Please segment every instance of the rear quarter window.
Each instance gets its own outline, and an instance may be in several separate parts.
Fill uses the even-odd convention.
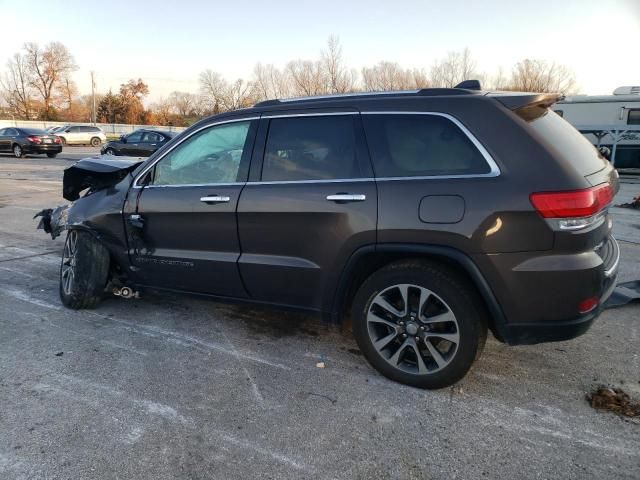
[[[540,116],[536,116],[528,121],[530,126],[540,138],[542,142],[548,145],[583,175],[588,175],[604,168],[608,162],[585,137],[569,123],[551,110],[547,109]]]
[[[477,175],[490,173],[491,169],[483,155],[466,134],[450,119],[440,115],[424,114],[363,114],[363,120],[373,162],[376,177],[403,177]]]

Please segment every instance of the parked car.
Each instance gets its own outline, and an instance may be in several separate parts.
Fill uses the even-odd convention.
[[[229,300],[298,308],[319,313],[335,321],[350,317],[356,342],[371,365],[391,379],[421,388],[445,388],[463,377],[483,349],[488,329],[501,341],[511,345],[566,340],[582,335],[599,315],[616,282],[620,251],[613,237],[608,208],[619,187],[617,172],[578,131],[549,109],[561,95],[481,92],[473,81],[458,88],[267,101],[245,110],[213,116],[196,124],[146,160],[86,159],[65,170],[63,194],[73,205],[44,211],[41,226],[55,236],[68,229],[60,276],[60,297],[69,308],[94,308],[106,291],[127,297],[143,287],[191,292]]]
[[[9,127],[0,129],[0,153],[12,153],[17,158],[21,158],[28,154],[45,154],[50,158],[54,158],[62,149],[61,141],[59,137],[48,134],[43,130],[31,128],[19,128]]]
[[[68,125],[55,132],[61,138],[63,145],[90,145],[96,147],[106,142],[106,136],[102,130],[98,127],[92,126],[88,126]]]
[[[122,135],[118,141],[111,141],[105,144],[101,149],[101,153],[107,155],[136,156],[147,157],[169,141],[175,134],[172,132],[159,130],[145,129],[139,129],[127,135]]]

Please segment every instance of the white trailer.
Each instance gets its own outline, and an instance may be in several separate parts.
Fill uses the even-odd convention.
[[[631,87],[620,87],[615,90],[612,95],[596,96],[581,95],[569,96],[554,105],[553,110],[560,115],[582,133],[597,147],[608,147],[611,153],[610,160],[618,169],[640,169],[640,85]]]

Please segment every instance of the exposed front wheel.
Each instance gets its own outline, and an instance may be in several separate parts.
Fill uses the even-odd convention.
[[[64,305],[72,309],[94,308],[100,301],[107,282],[110,261],[109,254],[105,247],[96,240],[87,232],[75,230],[69,230],[64,246],[60,272],[60,297]]]
[[[14,156],[17,158],[22,158],[25,156],[24,151],[20,145],[16,144],[17,145],[14,145],[12,151],[13,149]]]
[[[442,388],[453,384],[463,378],[483,348],[487,333],[487,314],[483,303],[468,282],[454,271],[435,263],[418,261],[393,263],[375,273],[364,282],[357,293],[352,308],[352,318],[354,335],[361,350],[373,367],[392,380],[420,388]]]

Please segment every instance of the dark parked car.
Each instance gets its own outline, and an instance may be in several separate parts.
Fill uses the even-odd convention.
[[[73,205],[43,212],[42,226],[54,236],[67,229],[59,286],[62,303],[71,308],[94,308],[106,291],[127,297],[142,287],[190,292],[226,299],[299,308],[323,314],[336,321],[349,317],[360,349],[371,364],[389,378],[421,388],[444,388],[462,378],[483,349],[488,329],[501,341],[514,345],[571,339],[585,332],[600,313],[616,282],[619,254],[608,209],[619,186],[616,171],[578,131],[549,109],[559,95],[487,93],[469,87],[261,102],[251,109],[213,116],[193,126],[144,161],[96,159],[83,160],[65,171],[63,194]]]
[[[43,130],[31,128],[19,128],[9,127],[0,129],[0,153],[11,153],[17,158],[21,158],[28,154],[46,154],[49,158],[53,158],[62,151],[62,144],[60,138],[54,135],[49,134]]]
[[[148,157],[158,149],[169,141],[175,134],[172,132],[157,130],[143,129],[139,129],[127,135],[122,135],[119,141],[111,141],[105,144],[101,149],[101,153],[107,155],[135,156],[136,157]]]

